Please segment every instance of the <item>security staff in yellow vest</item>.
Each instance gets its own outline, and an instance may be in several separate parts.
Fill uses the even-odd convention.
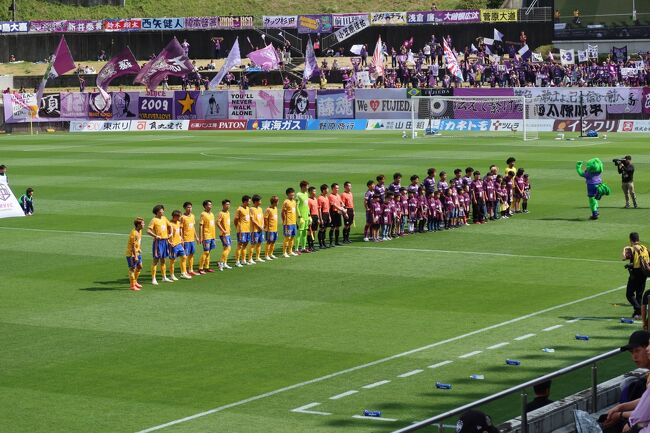
[[[629,234],[630,245],[624,248],[622,259],[630,262],[625,266],[629,273],[626,295],[627,299],[634,309],[633,318],[638,321],[641,317],[641,306],[642,298],[646,283],[646,276],[645,272],[641,267],[641,258],[643,257],[646,262],[650,260],[648,248],[640,243],[639,233],[633,232]]]

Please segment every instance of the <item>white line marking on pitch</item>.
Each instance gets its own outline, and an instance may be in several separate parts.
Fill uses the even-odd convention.
[[[481,351],[472,351],[474,352],[470,352],[463,355],[461,355],[457,358],[468,358],[479,354],[483,352]]]
[[[365,389],[370,389],[375,388],[380,386],[392,382],[389,380],[384,380],[373,383],[361,387]]]
[[[516,254],[502,253],[479,251],[467,251],[451,250],[429,249],[408,248],[388,247],[358,247],[350,246],[347,248],[359,249],[380,250],[414,252],[424,252],[447,253],[479,255],[502,257],[510,257],[536,259],[562,260],[571,261],[576,261],[602,263],[620,263],[620,261],[610,260],[579,258],[569,257],[547,256],[526,255]]]
[[[551,326],[543,329],[542,331],[546,332],[561,328],[564,325],[559,324],[557,325]]]
[[[319,415],[326,416],[331,415],[331,413],[316,411],[311,411],[307,409],[317,406],[321,404],[317,402],[314,402],[291,410],[291,412],[300,413],[310,414],[315,415]]]
[[[333,396],[328,399],[333,400],[335,400],[343,398],[347,396],[355,394],[359,392],[360,391],[354,390],[350,390],[337,395]]]
[[[420,373],[424,371],[421,369],[415,369],[417,370],[410,371],[397,376],[398,377],[403,378],[412,376]]]
[[[521,341],[535,336],[537,334],[531,333],[529,334],[527,334],[514,338],[515,341]]]
[[[560,304],[479,329],[470,332],[396,354],[390,356],[335,372],[306,381],[294,384],[234,402],[201,412],[144,429],[136,433],[147,433],[159,430],[230,409],[279,394],[300,388],[346,374],[401,358],[450,343],[506,326],[553,311],[587,301],[619,291],[626,286],[620,286],[608,290],[575,300]]]
[[[575,323],[579,321],[580,320],[582,319],[579,318],[575,318],[577,319],[567,320],[566,323]]]
[[[453,363],[453,361],[448,360],[446,361],[440,362],[429,366],[427,367],[433,369],[441,367],[445,365],[447,365]]]
[[[56,233],[69,234],[94,235],[94,236],[98,235],[117,236],[125,236],[127,235],[122,233],[104,232],[96,232],[74,231],[64,230],[42,229],[33,228],[13,227],[1,227],[0,225],[0,229],[25,231],[42,232]]]
[[[506,346],[510,344],[509,342],[503,342],[501,343],[500,343],[487,347],[488,350],[492,350],[500,348]]]
[[[375,417],[371,417],[360,415],[353,415],[352,418],[377,421],[394,422],[399,420],[391,418]]]

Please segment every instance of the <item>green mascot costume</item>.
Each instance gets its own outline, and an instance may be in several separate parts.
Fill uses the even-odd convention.
[[[598,219],[599,215],[598,207],[599,209],[598,201],[605,195],[609,195],[611,191],[609,187],[602,181],[603,164],[601,160],[597,158],[593,158],[584,164],[583,161],[577,161],[576,168],[578,175],[585,178],[589,203],[592,214],[590,218],[594,220]]]

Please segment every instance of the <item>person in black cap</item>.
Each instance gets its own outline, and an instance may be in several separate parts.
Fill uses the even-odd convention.
[[[489,416],[480,411],[475,410],[471,410],[461,415],[456,426],[456,433],[499,433],[499,430],[493,425]]]
[[[645,390],[647,385],[647,378],[630,383],[627,388],[627,401],[617,405],[608,411],[606,420],[604,422],[603,427],[609,429],[615,426],[623,426],[627,421],[632,412],[636,407],[642,394]],[[632,333],[629,338],[628,343],[620,348],[621,351],[630,351],[632,360],[638,368],[642,368],[646,369],[650,368],[650,360],[646,350],[650,342],[650,332],[640,330]]]

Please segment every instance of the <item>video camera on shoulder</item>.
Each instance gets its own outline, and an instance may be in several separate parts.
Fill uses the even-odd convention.
[[[615,158],[612,160],[614,164],[618,166],[619,165],[624,164],[624,163],[626,159],[624,158]]]

